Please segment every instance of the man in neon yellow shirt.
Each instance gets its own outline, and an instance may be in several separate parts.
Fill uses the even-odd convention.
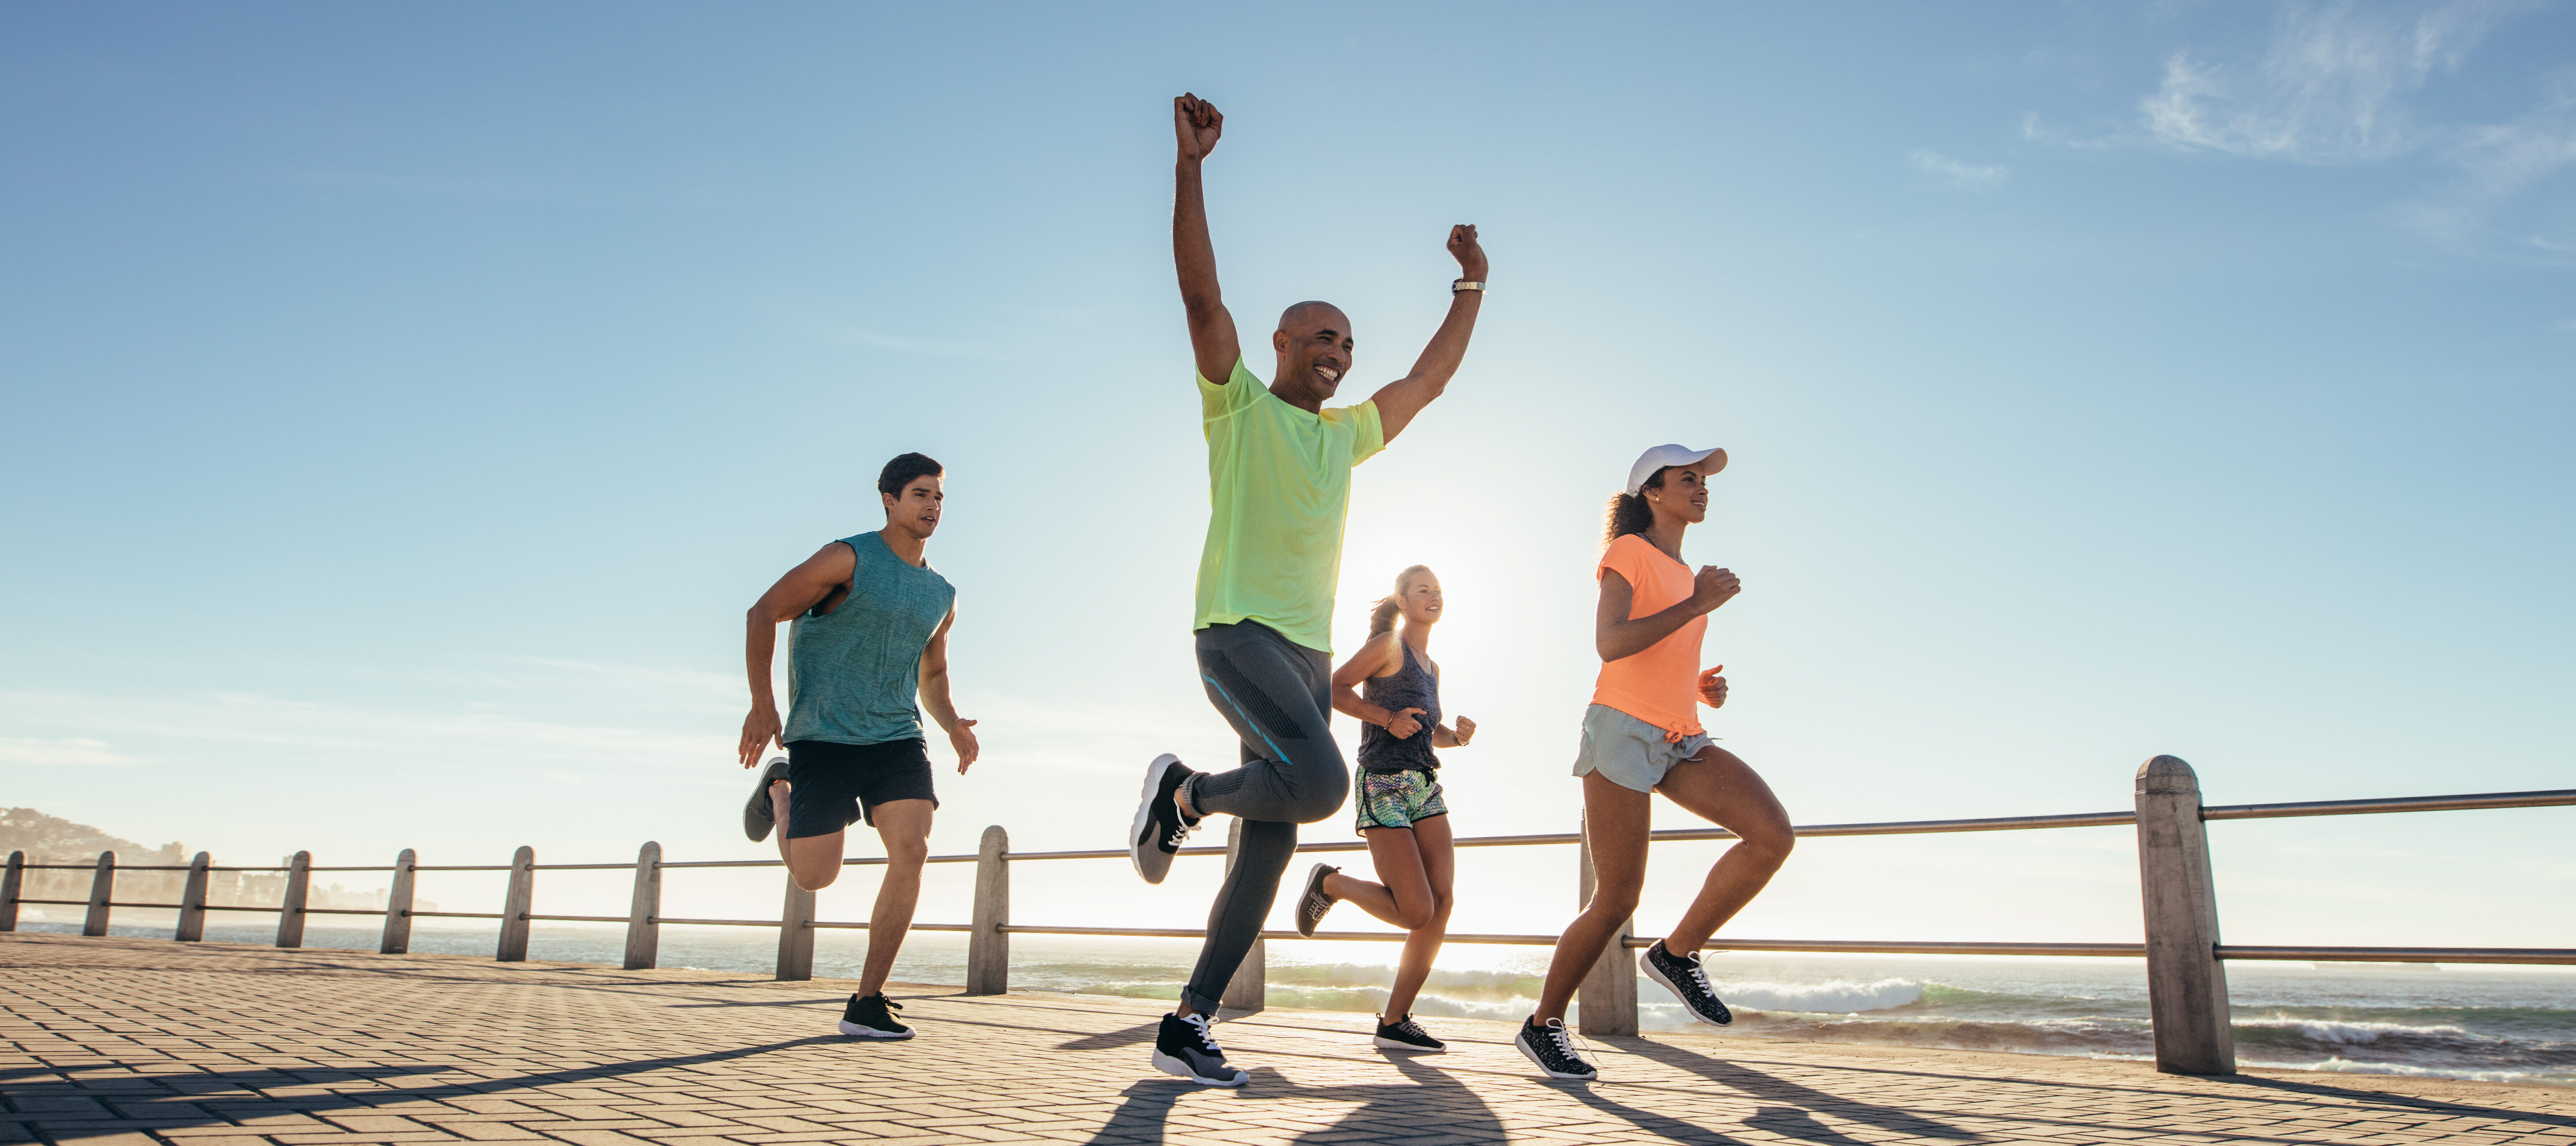
[[[1272,337],[1276,370],[1266,389],[1244,362],[1234,321],[1221,298],[1203,199],[1200,167],[1221,134],[1223,118],[1212,105],[1187,94],[1174,100],[1177,140],[1174,256],[1194,352],[1209,458],[1212,512],[1197,581],[1196,650],[1206,693],[1242,739],[1242,767],[1220,772],[1194,772],[1168,753],[1150,763],[1130,837],[1131,855],[1146,881],[1160,883],[1177,849],[1202,816],[1227,813],[1243,820],[1240,851],[1212,910],[1201,956],[1175,1012],[1163,1019],[1152,1061],[1160,1069],[1207,1085],[1240,1086],[1248,1076],[1227,1063],[1207,1027],[1222,992],[1259,933],[1296,844],[1296,826],[1335,815],[1349,791],[1346,766],[1329,730],[1329,630],[1352,467],[1385,447],[1443,390],[1463,359],[1483,297],[1487,262],[1472,225],[1453,226],[1446,245],[1461,267],[1449,313],[1409,373],[1355,406],[1325,408],[1352,367],[1355,346],[1348,317],[1327,302],[1300,302],[1285,310]]]

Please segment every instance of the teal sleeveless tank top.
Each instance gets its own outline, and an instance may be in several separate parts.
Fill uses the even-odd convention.
[[[856,554],[849,593],[830,614],[809,611],[791,621],[789,637],[789,709],[780,743],[808,740],[861,745],[923,737],[917,703],[920,659],[927,642],[954,605],[955,588],[927,564],[917,568],[896,557],[874,530],[842,540]]]

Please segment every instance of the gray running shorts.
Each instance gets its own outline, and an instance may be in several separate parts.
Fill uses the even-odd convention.
[[[1606,779],[1633,790],[1650,793],[1674,765],[1690,758],[1713,742],[1704,732],[1668,743],[1664,730],[1614,708],[1596,703],[1588,707],[1582,726],[1581,745],[1571,773],[1579,778],[1598,769]]]

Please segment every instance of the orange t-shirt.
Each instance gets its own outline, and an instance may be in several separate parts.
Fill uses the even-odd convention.
[[[1696,717],[1698,664],[1708,617],[1701,614],[1639,653],[1603,664],[1591,703],[1605,705],[1664,730],[1671,741],[1705,732]],[[1609,544],[1596,568],[1596,581],[1604,570],[1617,570],[1633,589],[1630,620],[1652,615],[1687,600],[1694,588],[1694,573],[1638,534],[1626,534]]]

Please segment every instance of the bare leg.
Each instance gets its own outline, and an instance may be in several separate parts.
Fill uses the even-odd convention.
[[[1419,866],[1427,882],[1432,901],[1431,918],[1413,929],[1406,940],[1382,1022],[1399,1020],[1409,1013],[1445,939],[1452,903],[1454,858],[1449,817],[1442,815],[1416,822],[1412,830],[1403,833],[1417,851]],[[1373,858],[1382,849],[1377,836],[1397,836],[1397,831],[1382,830],[1369,834]],[[1386,871],[1384,859],[1378,860],[1379,872]],[[1397,840],[1390,843],[1398,845],[1409,841]]]
[[[1428,924],[1436,907],[1431,883],[1426,874],[1414,830],[1401,828],[1370,828],[1361,833],[1368,842],[1375,869],[1383,884],[1336,873],[1327,876],[1323,883],[1324,891],[1338,900],[1349,902],[1381,921],[1410,931]]]
[[[1534,1018],[1542,1024],[1551,1019],[1562,1019],[1576,989],[1626,921],[1634,915],[1646,866],[1651,820],[1650,794],[1624,788],[1595,771],[1582,777],[1585,800],[1584,814],[1595,872],[1594,897],[1559,938]]]
[[[835,882],[841,869],[845,843],[843,831],[791,840],[789,836],[789,810],[791,786],[786,780],[774,781],[770,788],[776,832],[781,856],[797,886],[808,891],[819,890]]]
[[[1695,955],[1712,935],[1763,889],[1794,848],[1794,833],[1787,814],[1761,777],[1738,757],[1713,745],[1671,769],[1656,789],[1679,806],[1736,833],[1740,838],[1714,864],[1694,901],[1664,941],[1666,951],[1676,955]]]
[[[863,997],[880,993],[912,922],[919,896],[922,870],[928,854],[927,843],[935,806],[929,799],[906,799],[877,804],[871,814],[887,853],[886,871],[871,912],[867,951],[857,994]]]

